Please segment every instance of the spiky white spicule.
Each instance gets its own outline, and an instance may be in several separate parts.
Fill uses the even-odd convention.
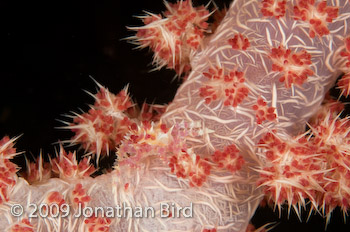
[[[0,231],[217,231],[228,231],[241,232],[245,230],[263,195],[262,186],[257,186],[259,177],[273,173],[263,169],[269,162],[287,164],[292,161],[289,155],[265,158],[264,149],[274,149],[274,155],[287,149],[276,145],[276,138],[291,145],[296,140],[288,139],[303,132],[307,121],[318,109],[325,95],[340,74],[348,69],[345,51],[350,49],[344,41],[350,34],[350,3],[345,0],[329,0],[325,3],[311,0],[301,1],[297,0],[283,1],[236,0],[231,5],[219,27],[191,61],[192,71],[179,89],[174,99],[160,119],[161,124],[134,125],[134,135],[128,134],[123,138],[117,152],[119,165],[110,173],[91,178],[87,159],[77,165],[74,153],[65,154],[62,149],[59,159],[52,160],[52,169],[60,178],[45,179],[45,167],[39,162],[36,167],[38,174],[33,184],[29,184],[25,179],[7,176],[14,172],[6,172],[1,178]],[[309,197],[314,209],[328,213],[339,199],[333,196],[315,200],[308,190],[304,195],[293,195],[289,189],[299,190],[314,183],[303,182],[298,176],[293,179],[270,179],[270,194],[280,207],[285,199],[289,204],[304,203],[301,199]],[[93,208],[100,207],[109,212],[109,217],[78,217],[78,203]],[[0,149],[3,169],[8,168],[8,143]],[[154,216],[135,213],[138,207],[144,209],[149,206],[154,209]],[[161,217],[165,209],[160,208],[162,203],[175,210],[166,217]],[[123,206],[130,206],[134,211],[134,215],[123,214]],[[113,215],[109,208],[122,206],[121,215],[115,210]],[[24,211],[17,217],[12,215],[21,212],[22,208],[13,208],[14,203],[21,205]],[[105,124],[113,116],[113,112],[101,119]],[[188,210],[177,215],[177,208],[192,207]],[[340,190],[344,196],[349,196],[349,187]],[[95,110],[91,114],[98,118],[101,111]],[[335,123],[324,123],[335,130]],[[345,205],[343,209],[348,210],[348,202],[340,200]],[[66,209],[62,205],[69,206],[70,212],[66,215]],[[265,144],[269,147],[261,145],[263,135]],[[343,144],[342,150],[350,149]]]

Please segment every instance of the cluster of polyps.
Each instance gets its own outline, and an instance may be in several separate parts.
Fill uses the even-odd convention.
[[[263,121],[267,120],[271,121],[275,120],[277,116],[275,112],[275,108],[273,107],[268,107],[267,104],[261,96],[259,96],[257,102],[257,104],[253,105],[253,109],[256,113],[256,120],[257,124],[261,124]]]
[[[0,204],[9,200],[8,196],[11,191],[11,190],[16,183],[17,178],[16,173],[18,169],[17,165],[16,165],[10,161],[16,154],[17,156],[16,149],[12,146],[14,146],[13,141],[14,143],[15,139],[10,139],[6,136],[0,140]]]
[[[210,79],[209,81],[205,82],[204,87],[200,87],[200,96],[204,98],[206,103],[208,104],[213,101],[218,100],[222,100],[225,106],[230,106],[236,107],[248,96],[249,90],[244,83],[245,79],[244,76],[244,72],[240,72],[236,70],[230,70],[228,71],[221,67],[215,66],[217,67],[209,68],[208,72],[203,73],[204,76]]]
[[[135,37],[131,37],[135,42],[139,44],[141,48],[150,47],[154,53],[154,62],[158,68],[166,67],[176,70],[177,74],[187,73],[191,69],[189,57],[197,50],[202,43],[204,33],[207,29],[208,25],[206,22],[210,14],[208,10],[203,6],[193,8],[191,0],[186,0],[184,1],[180,1],[174,4],[166,3],[167,11],[163,14],[164,18],[160,15],[149,14],[143,17],[143,23],[146,25],[142,27],[131,28],[138,31]]]
[[[297,0],[297,4],[293,8],[294,19],[301,20],[307,22],[309,27],[310,27],[309,32],[310,37],[313,38],[317,35],[321,37],[329,34],[328,23],[330,23],[337,17],[338,13],[338,8],[336,7],[327,6],[327,2],[323,1],[319,2],[316,7],[316,0]],[[273,17],[277,18],[284,17],[286,12],[286,0],[263,0],[262,3],[261,12],[264,16],[269,17]]]
[[[97,83],[100,89],[95,95],[91,94],[95,99],[95,103],[87,113],[80,114],[76,114],[73,116],[73,123],[65,123],[69,125],[61,128],[66,128],[71,130],[76,134],[71,140],[67,141],[72,144],[81,144],[83,148],[90,152],[87,154],[97,154],[97,160],[99,160],[100,155],[108,155],[110,151],[115,151],[128,132],[132,130],[137,130],[138,125],[147,123],[153,121],[158,121],[166,109],[166,105],[150,105],[146,103],[143,104],[141,110],[138,110],[128,94],[127,87],[122,90],[116,95],[110,92],[104,87]]]
[[[203,182],[208,179],[216,181],[217,176],[208,177],[220,168],[234,172],[241,168],[244,162],[236,146],[231,145],[206,157],[196,154],[186,146],[187,135],[192,138],[197,136],[191,131],[200,132],[176,125],[168,128],[163,124],[149,122],[159,120],[164,111],[149,107],[142,107],[140,116],[135,113],[126,90],[115,96],[100,86],[100,92],[94,96],[96,101],[91,111],[82,115],[75,115],[75,122],[68,127],[77,133],[72,141],[80,144],[91,153],[107,153],[117,147],[118,165],[136,166],[145,164],[143,159],[152,156],[157,159],[164,158],[164,168],[180,178],[187,178],[190,186],[199,186],[204,185],[202,190],[206,190]],[[261,177],[259,184],[266,187],[266,192],[279,205],[288,200],[290,204],[298,202],[304,203],[304,198],[309,198],[315,207],[319,206],[328,213],[338,204],[345,210],[349,208],[349,177],[350,161],[348,155],[348,130],[343,128],[349,126],[348,119],[340,120],[332,113],[317,117],[316,122],[312,124],[312,130],[308,136],[300,136],[295,138],[279,137],[273,132],[263,137],[258,148],[264,151],[266,166],[260,168]],[[145,27],[137,28],[138,32],[136,37],[141,47],[150,46],[155,53],[155,64],[175,69],[178,73],[187,72],[189,68],[189,53],[197,49],[208,25],[204,22],[209,14],[207,10],[190,6],[191,1],[180,1],[175,4],[167,4],[168,10],[163,16],[150,14],[144,17]],[[221,99],[224,105],[235,107],[248,97],[248,89],[245,85],[244,73],[236,70],[227,70],[219,65],[214,67],[204,63],[209,70],[203,73],[206,82],[199,92],[207,103]],[[311,68],[311,56],[305,51],[293,51],[282,47],[272,49],[270,56],[273,64],[272,71],[284,72],[282,79],[288,88],[294,85],[302,85],[309,75],[313,74]],[[294,9],[294,18],[300,20],[292,25],[303,27],[307,24],[311,25],[310,35],[321,37],[329,33],[327,25],[337,14],[337,7],[327,7],[325,1],[315,6],[315,1],[289,1],[288,4],[298,2]],[[83,160],[82,165],[75,160],[74,153],[63,154],[52,161],[53,171],[67,182],[88,176],[91,170],[87,159]],[[49,199],[58,203],[65,199],[70,203],[89,203],[90,198],[81,184],[76,184],[74,190],[72,182],[70,196],[67,200],[57,192],[50,192]],[[262,1],[262,12],[264,16],[284,17],[286,1]],[[223,43],[232,45],[232,49],[259,51],[251,47],[248,39],[239,33],[230,39],[226,38]],[[252,108],[257,111],[257,122],[274,119],[273,108],[268,108],[263,99],[258,99],[257,105]],[[85,227],[90,231],[107,231],[111,221],[93,216],[85,221]],[[125,182],[120,184],[132,199],[136,194]],[[44,174],[31,172],[35,181],[41,181]],[[341,54],[349,60],[349,43],[346,39],[346,50]],[[217,231],[212,226],[201,225],[204,231]],[[286,26],[282,20],[276,21],[281,28]],[[251,40],[252,44],[257,42],[253,32]],[[243,5],[255,4],[259,1],[249,1]],[[13,165],[8,163],[5,168],[13,169]],[[270,86],[264,86],[263,91],[268,92]],[[37,168],[44,167],[38,160]],[[217,114],[219,106],[211,111]],[[189,102],[193,102],[190,94],[188,94]],[[235,190],[226,185],[233,194]],[[11,171],[8,176],[16,176]],[[249,11],[252,15],[258,11]],[[211,106],[204,105],[208,110]],[[252,87],[252,92],[258,91]],[[301,105],[316,102],[306,102]]]
[[[205,182],[208,175],[210,175],[211,166],[207,159],[203,159],[189,150],[187,151],[183,151],[179,154],[173,155],[169,160],[169,165],[172,173],[176,174],[177,177],[182,178],[190,178],[189,184],[193,187],[195,186],[200,187]]]
[[[299,203],[305,205],[305,198],[309,199],[315,209],[321,208],[328,218],[334,207],[340,206],[345,213],[350,207],[350,179],[350,159],[349,155],[350,149],[350,135],[349,131],[350,119],[346,118],[342,119],[335,117],[329,112],[326,117],[318,117],[310,132],[311,134],[303,135],[293,138],[280,138],[274,133],[267,133],[260,141],[259,146],[265,150],[264,152],[268,165],[261,170],[260,169],[261,177],[259,181],[259,185],[266,186],[265,191],[272,200],[279,206],[287,201],[289,205]]]
[[[317,163],[318,157],[314,156],[313,150],[314,148],[309,146],[302,141],[290,138],[284,140],[279,138],[273,133],[268,132],[260,141],[259,146],[265,150],[265,154],[268,165],[261,170],[260,179],[257,185],[266,186],[264,190],[268,197],[274,201],[279,207],[287,201],[290,205],[292,204],[301,203],[305,205],[304,198],[312,199],[314,203],[316,201],[315,190],[320,190],[321,188],[318,183],[319,176],[314,174],[320,172],[322,167]]]
[[[158,157],[170,167],[170,172],[175,174],[179,178],[188,179],[190,187],[200,187],[206,181],[212,170],[221,170],[225,169],[233,173],[241,169],[245,161],[241,155],[235,145],[225,147],[223,151],[216,150],[210,157],[202,157],[202,155],[194,153],[192,149],[187,148],[186,140],[190,138],[197,138],[205,133],[198,123],[188,124],[177,124],[168,129],[163,123],[142,124],[137,130],[131,130],[125,137],[117,152],[118,160],[116,168],[125,165],[136,168],[144,162],[146,158],[154,157]]]
[[[233,173],[234,173],[241,169],[245,162],[242,156],[239,154],[240,152],[234,144],[232,145],[226,146],[223,151],[218,150],[214,152],[213,156],[212,158],[215,163],[217,163],[219,168],[225,168],[229,171]]]
[[[96,109],[100,109],[106,112],[106,114],[111,115],[119,114],[121,112],[125,111],[131,107],[133,106],[133,104],[129,96],[128,91],[128,87],[126,87],[122,90],[116,95],[115,95],[111,93],[107,89],[102,86],[98,84],[100,88],[99,92],[94,96],[93,97],[95,98],[95,102],[94,106]]]
[[[350,159],[349,155],[350,147],[350,135],[349,130],[350,122],[349,118],[339,119],[330,116],[319,122],[317,126],[312,128],[312,130],[314,137],[312,141],[318,146],[321,154],[324,155],[325,162],[327,163],[327,171],[324,178],[324,186],[325,192],[321,199],[322,199],[322,206],[328,213],[333,210],[336,206],[340,206],[345,212],[350,208],[350,191],[349,193],[350,185]]]
[[[286,88],[291,88],[292,84],[300,86],[307,80],[307,77],[312,75],[315,73],[310,69],[311,61],[311,56],[307,51],[303,50],[299,52],[292,52],[291,49],[285,49],[282,45],[277,48],[272,48],[271,50],[270,57],[273,63],[272,66],[272,71],[276,71],[281,73],[284,75],[278,80],[285,83]]]
[[[95,172],[95,168],[90,164],[90,158],[92,157],[85,157],[81,160],[78,162],[76,158],[76,153],[74,152],[69,152],[68,155],[62,147],[61,146],[59,156],[51,160],[52,172],[58,176],[63,179],[77,178],[81,178],[90,176],[91,174]]]
[[[95,98],[95,103],[88,112],[80,115],[75,113],[73,124],[67,123],[67,128],[72,130],[76,135],[69,141],[72,144],[81,144],[85,150],[87,150],[92,154],[97,154],[98,158],[101,155],[109,154],[109,151],[114,149],[120,142],[123,138],[125,134],[134,124],[129,119],[127,112],[133,105],[127,93],[127,88],[123,89],[118,95],[111,94],[107,89],[99,85],[100,90],[97,94],[92,96]]]
[[[27,160],[27,167],[26,171],[21,174],[30,184],[39,184],[44,182],[53,177],[58,177],[63,179],[68,180],[72,178],[80,178],[87,177],[94,173],[95,169],[90,163],[91,157],[85,157],[79,161],[77,160],[76,156],[76,152],[71,152],[67,153],[61,146],[57,157],[52,158],[50,162],[44,162],[41,153],[34,163]]]
[[[167,66],[167,68],[174,69],[179,74],[186,73],[191,69],[190,64],[190,59],[191,53],[195,52],[201,43],[208,25],[207,21],[210,14],[204,6],[198,7],[193,7],[190,0],[186,0],[171,4],[166,3],[168,10],[163,14],[164,18],[160,15],[150,14],[141,18],[146,26],[130,28],[137,31],[137,35],[129,38],[133,40],[143,48],[149,46],[154,53],[154,62],[158,69]],[[329,34],[328,24],[332,22],[338,15],[338,7],[328,6],[326,1],[322,1],[317,4],[315,0],[297,0],[297,4],[293,6],[293,15],[294,19],[304,21],[308,23],[310,37],[313,38],[317,35],[321,37]],[[285,16],[286,12],[286,0],[263,0],[261,3],[261,12],[264,17],[274,17],[278,19]],[[234,49],[241,49],[245,50],[249,45],[249,41],[240,34],[236,34],[230,41]]]
[[[308,22],[310,27],[309,34],[311,38],[314,38],[316,35],[321,36],[329,34],[329,30],[327,26],[329,22],[330,24],[338,15],[338,8],[336,7],[327,6],[327,2],[323,1],[319,2],[315,7],[315,0],[298,0],[297,6],[294,6],[294,18]]]
[[[111,148],[113,148],[117,142],[121,139],[127,130],[128,124],[124,125],[124,121],[115,121],[113,117],[108,115],[105,115],[102,110],[91,109],[86,113],[78,116],[74,119],[74,123],[71,127],[73,132],[77,135],[72,139],[74,143],[78,142],[82,142],[83,147],[91,152],[95,154],[107,154]],[[118,122],[121,124],[121,128],[117,126]]]
[[[278,19],[279,18],[284,16],[286,12],[286,0],[263,0],[261,4],[262,4],[261,13],[264,15],[262,16],[272,17],[272,16]]]

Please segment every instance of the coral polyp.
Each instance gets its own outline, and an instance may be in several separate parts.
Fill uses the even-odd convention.
[[[240,49],[245,50],[250,46],[250,42],[249,42],[248,38],[245,37],[241,34],[235,34],[233,38],[229,39],[228,42],[232,47],[232,49]]]
[[[253,105],[253,109],[256,113],[256,120],[257,124],[260,124],[266,120],[270,121],[274,121],[277,117],[276,113],[275,112],[275,108],[273,107],[268,107],[266,102],[260,97],[258,97],[257,102],[257,104]]]
[[[286,0],[263,0],[261,4],[262,4],[261,12],[263,15],[264,16],[268,17],[272,17],[272,16],[278,19],[279,18],[284,16],[286,12]]]
[[[284,75],[278,79],[280,82],[284,82],[286,87],[289,88],[293,85],[297,85],[301,86],[305,82],[309,76],[313,75],[314,73],[311,68],[312,63],[310,54],[304,50],[299,52],[293,52],[289,49],[285,49],[282,45],[277,48],[272,48],[271,51],[270,56],[273,62],[272,67],[272,71],[276,71],[281,73]]]
[[[309,32],[310,37],[313,38],[317,35],[321,37],[330,33],[328,28],[328,24],[332,22],[338,15],[338,7],[332,6],[327,6],[327,1],[316,2],[315,0],[298,0],[296,6],[294,6],[294,18],[300,20],[308,22],[310,27]]]
[[[200,88],[200,96],[204,98],[206,103],[208,104],[212,101],[221,100],[225,106],[231,106],[235,107],[239,104],[248,96],[249,90],[244,83],[244,72],[237,71],[235,69],[227,71],[224,69],[217,66],[213,68],[209,68],[208,72],[204,72],[203,75],[209,79],[209,81],[205,82],[205,86]]]

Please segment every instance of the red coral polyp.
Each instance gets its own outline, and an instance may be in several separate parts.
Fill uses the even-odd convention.
[[[223,151],[218,150],[214,152],[213,156],[212,157],[213,161],[217,164],[219,168],[225,168],[231,172],[234,173],[237,171],[241,169],[245,162],[243,158],[240,154],[240,152],[235,145],[230,145],[225,147]]]
[[[311,63],[312,65],[311,56],[305,49],[299,52],[293,52],[289,49],[285,49],[282,45],[276,48],[272,48],[270,55],[272,62],[272,71],[279,72],[284,75],[279,78],[279,81],[285,83],[286,88],[290,88],[293,85],[301,86],[305,82],[309,76],[313,75],[315,73],[311,69]]]
[[[87,195],[86,191],[83,187],[81,183],[77,183],[79,184],[76,184],[74,190],[72,192],[72,198],[73,204],[75,207],[79,207],[79,203],[83,209],[86,205],[91,199],[91,197]]]
[[[274,17],[278,19],[279,18],[285,16],[286,10],[286,0],[263,0],[262,3],[261,9],[261,13],[266,17]]]
[[[170,167],[172,173],[173,173],[179,178],[189,178],[189,185],[192,187],[201,187],[206,180],[208,175],[210,175],[211,166],[207,160],[203,159],[199,156],[192,153],[189,153],[184,150],[179,154],[173,155],[169,160],[168,166]]]
[[[51,160],[51,164],[53,173],[57,174],[60,178],[64,179],[81,178],[90,176],[91,174],[95,172],[95,168],[90,164],[90,157],[85,157],[79,162],[77,161],[75,151],[74,153],[70,152],[67,154],[61,146],[59,156]]]
[[[93,95],[95,99],[95,103],[88,112],[80,115],[76,113],[73,117],[73,123],[66,127],[74,132],[75,136],[69,141],[72,144],[80,143],[83,148],[91,154],[97,154],[98,159],[102,155],[108,155],[110,151],[113,151],[118,146],[125,135],[129,130],[136,126],[134,122],[129,117],[128,112],[132,107],[134,105],[127,92],[127,88],[125,88],[116,95],[113,94],[100,85],[100,91],[95,95]]]
[[[328,6],[326,1],[322,1],[315,5],[315,0],[299,0],[294,8],[294,19],[303,21],[308,22],[310,27],[309,32],[310,37],[313,38],[317,35],[321,37],[330,33],[328,27],[328,23],[331,23],[338,15],[338,7]]]
[[[248,38],[247,38],[240,33],[236,34],[235,34],[233,38],[229,39],[228,42],[232,47],[232,49],[239,50],[245,50],[250,46],[250,42],[249,42]]]
[[[226,70],[222,68],[216,66],[215,68],[211,68],[206,72],[202,74],[210,80],[205,83],[204,87],[200,87],[200,96],[204,98],[207,105],[213,101],[219,100],[223,101],[224,106],[231,106],[236,107],[248,96],[249,90],[244,83],[245,82],[244,73],[236,70],[230,70],[228,74],[225,74]]]
[[[275,120],[277,116],[275,112],[275,108],[273,107],[268,107],[267,104],[262,97],[259,96],[258,101],[257,99],[257,104],[253,105],[253,109],[256,113],[257,124],[262,124],[262,122],[266,120],[270,121],[274,121]]]

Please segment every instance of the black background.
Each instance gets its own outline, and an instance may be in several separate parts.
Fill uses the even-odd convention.
[[[0,3],[0,30],[1,34],[0,51],[0,137],[7,135],[11,137],[23,134],[16,145],[19,151],[26,151],[27,156],[37,156],[41,149],[45,155],[54,153],[54,147],[52,143],[70,138],[72,134],[68,131],[60,130],[55,128],[63,125],[56,119],[65,120],[64,114],[80,109],[88,110],[87,104],[93,104],[92,98],[81,90],[96,92],[96,86],[89,76],[93,77],[112,92],[117,94],[125,85],[130,84],[130,92],[134,100],[140,103],[144,101],[162,104],[171,101],[180,83],[178,80],[172,81],[175,74],[171,71],[162,70],[158,72],[149,73],[152,54],[145,50],[139,51],[123,39],[134,34],[125,27],[141,25],[140,20],[132,16],[142,15],[144,9],[157,14],[165,9],[162,0],[144,1],[98,0],[94,1],[58,1],[54,0],[42,1],[1,1]],[[289,221],[284,213],[281,219],[269,209],[260,209],[252,221],[258,226],[275,221],[282,222],[272,231],[302,231],[315,232],[324,231],[324,219],[316,216],[311,218],[310,222],[301,222],[292,214]],[[349,226],[344,225],[341,214],[337,211],[326,231],[350,231]],[[230,1],[226,0],[216,2],[220,7],[228,5]],[[14,160],[23,167],[23,155]],[[197,4],[206,4],[208,1],[193,1]]]

